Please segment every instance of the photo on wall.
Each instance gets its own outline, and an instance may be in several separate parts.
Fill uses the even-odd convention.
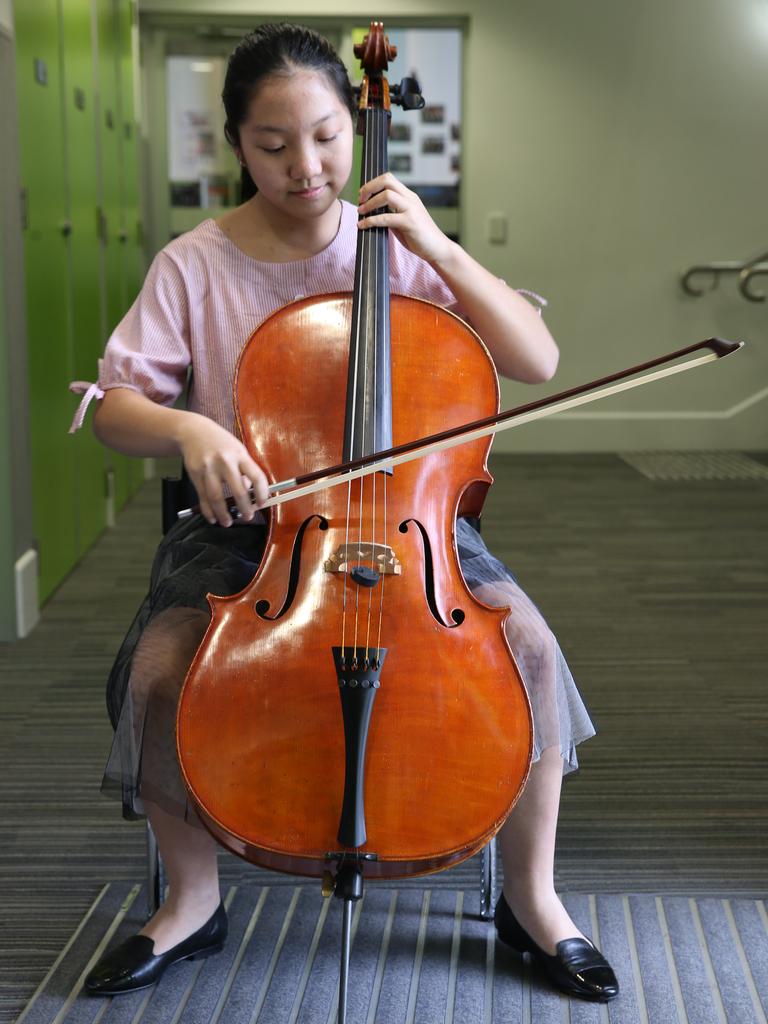
[[[445,152],[445,140],[443,136],[437,135],[427,135],[422,138],[422,144],[421,151],[425,154],[441,154]]]
[[[444,105],[427,105],[422,109],[421,116],[422,122],[432,124],[443,124],[445,120],[445,109]]]

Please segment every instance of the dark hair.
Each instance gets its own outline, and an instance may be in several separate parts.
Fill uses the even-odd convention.
[[[286,23],[268,23],[257,28],[240,42],[229,58],[222,95],[226,118],[224,131],[227,141],[234,147],[239,146],[239,128],[246,118],[249,105],[263,80],[273,74],[288,74],[294,69],[310,69],[324,74],[352,116],[358,108],[346,68],[328,41],[312,30],[305,27]],[[243,166],[241,181],[241,202],[249,198],[258,191],[247,169]]]

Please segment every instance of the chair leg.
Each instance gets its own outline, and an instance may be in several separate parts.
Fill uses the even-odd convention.
[[[492,920],[494,915],[496,888],[496,840],[494,836],[482,851],[481,870],[480,903],[480,917],[484,920]]]
[[[147,821],[147,903],[148,917],[154,915],[163,903],[166,883],[164,868],[155,837],[151,825]],[[494,915],[497,871],[496,864],[496,841],[494,837],[483,849],[481,863],[480,908],[480,917],[484,920],[492,920]]]
[[[147,820],[147,905],[148,917],[153,916],[161,906],[164,900],[166,884],[164,867],[155,836],[150,823]]]

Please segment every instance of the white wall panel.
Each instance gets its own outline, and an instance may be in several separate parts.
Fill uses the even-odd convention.
[[[725,362],[618,398],[577,418],[554,420],[507,433],[496,441],[501,450],[608,450],[653,447],[768,448],[766,305],[744,301],[732,280],[697,300],[683,294],[678,276],[694,262],[745,258],[768,244],[763,213],[768,136],[761,128],[768,91],[768,20],[764,0],[683,0],[632,5],[608,0],[515,0],[514,4],[492,0],[392,0],[387,9],[387,25],[412,24],[419,19],[466,18],[462,148],[462,239],[470,252],[506,281],[544,293],[551,303],[546,316],[563,354],[556,379],[538,389],[505,381],[503,400],[507,406],[593,378],[714,335],[748,340],[750,347]],[[145,0],[140,9],[149,15],[194,13],[197,21],[213,9],[210,0]],[[267,0],[224,0],[215,5],[215,15],[273,15],[276,7]],[[358,0],[326,0],[322,16],[360,19]],[[487,239],[488,215],[507,215],[507,242],[495,245]],[[280,17],[319,16],[315,2],[281,2]],[[408,73],[393,65],[393,78]]]

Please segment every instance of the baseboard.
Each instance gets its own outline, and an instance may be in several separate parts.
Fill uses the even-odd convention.
[[[38,591],[38,553],[33,549],[29,549],[15,562],[14,571],[15,581],[16,631],[19,639],[26,637],[38,623],[40,617]]]

